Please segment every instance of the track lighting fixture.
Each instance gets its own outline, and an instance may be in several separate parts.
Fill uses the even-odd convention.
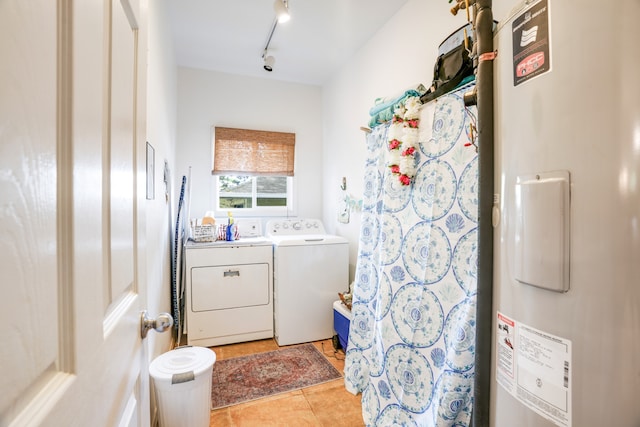
[[[276,18],[279,23],[283,23],[289,21],[290,17],[288,9],[288,0],[275,0],[274,5],[275,12],[276,14]]]
[[[273,56],[269,56],[267,55],[267,51],[265,50],[263,57],[264,63],[263,67],[266,71],[271,72],[275,63],[275,59]]]
[[[263,64],[263,68],[268,72],[273,71],[273,67],[275,63],[275,58],[268,55],[268,51],[270,43],[278,23],[282,23],[288,21],[290,17],[288,10],[288,0],[275,0],[274,4],[274,8],[276,13],[276,17],[274,21],[262,54]]]

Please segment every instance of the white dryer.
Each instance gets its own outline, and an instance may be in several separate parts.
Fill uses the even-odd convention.
[[[273,272],[272,268],[273,256],[273,248],[271,240],[260,235],[260,220],[238,220],[237,225],[241,235],[240,239],[231,242],[219,241],[208,243],[189,242],[185,247],[186,275],[186,314],[187,344],[206,347],[273,337]]]
[[[322,221],[315,219],[282,219],[267,221],[265,235],[274,243],[274,332],[277,343],[281,346],[325,339],[334,336],[333,323],[333,302],[338,298],[338,293],[347,291],[349,282],[349,250],[348,241],[343,237],[326,234]]]

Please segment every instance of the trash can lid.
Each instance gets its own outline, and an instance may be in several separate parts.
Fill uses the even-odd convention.
[[[149,367],[149,373],[154,379],[163,380],[171,380],[176,374],[191,373],[195,377],[210,368],[215,363],[216,357],[215,352],[208,348],[200,347],[184,346],[186,347],[180,347],[160,355],[154,359]]]

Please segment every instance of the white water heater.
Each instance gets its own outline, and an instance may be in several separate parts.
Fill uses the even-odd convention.
[[[491,404],[491,425],[496,427],[607,426],[640,427],[640,219],[640,48],[637,41],[640,1],[564,0],[540,0],[520,3],[498,27],[493,42],[498,55],[494,63],[495,109],[494,305]]]

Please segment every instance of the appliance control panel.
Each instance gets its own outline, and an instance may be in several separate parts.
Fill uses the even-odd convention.
[[[261,222],[259,219],[245,218],[240,218],[235,220],[241,237],[245,238],[249,238],[262,237]]]
[[[322,221],[318,219],[279,219],[268,221],[266,225],[266,236],[289,236],[315,234],[326,234]]]

